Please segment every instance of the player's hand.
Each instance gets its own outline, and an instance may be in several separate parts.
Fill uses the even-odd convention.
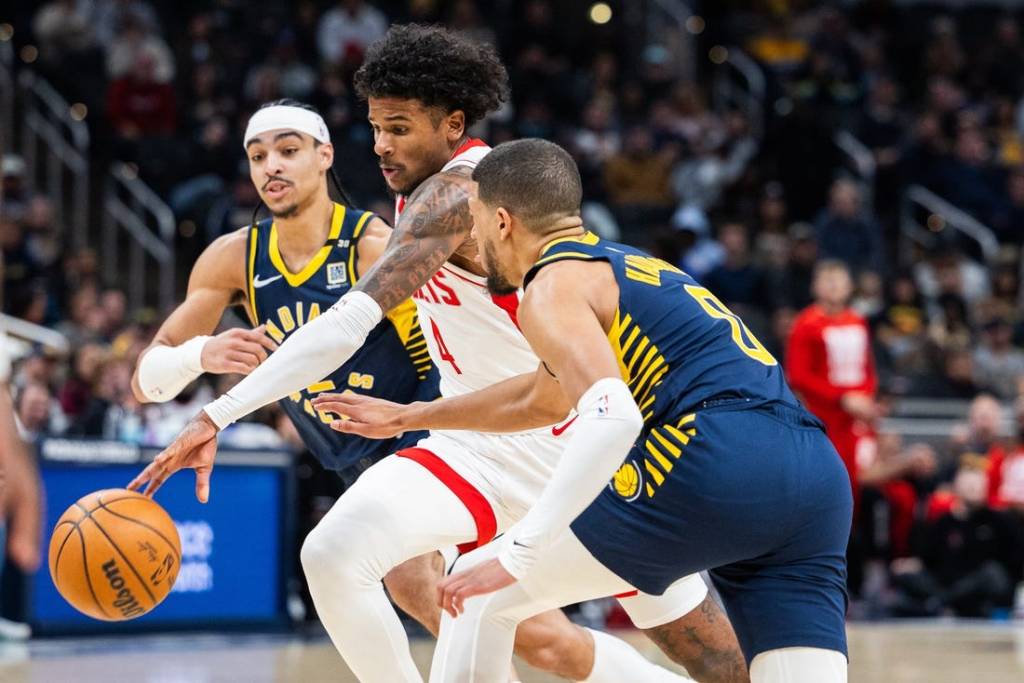
[[[176,439],[164,450],[134,479],[128,484],[127,489],[136,490],[146,483],[144,494],[151,497],[173,473],[185,468],[193,468],[196,473],[196,497],[202,503],[207,503],[209,496],[209,484],[216,453],[216,437],[218,430],[216,426],[204,411],[200,412],[190,420]]]
[[[201,354],[201,364],[205,372],[217,374],[236,374],[247,375],[266,359],[268,352],[274,351],[278,346],[276,342],[265,334],[265,324],[252,329],[233,328],[211,338],[204,345]]]
[[[453,574],[441,580],[437,587],[437,604],[454,618],[463,611],[464,602],[467,598],[494,592],[515,583],[517,579],[508,573],[498,560],[494,558],[484,562],[466,571]]]
[[[321,393],[313,401],[313,405],[316,410],[341,415],[344,419],[333,420],[330,428],[340,432],[375,439],[383,439],[399,436],[407,430],[402,420],[409,406],[377,398],[350,392],[341,394],[337,393]]]
[[[840,402],[842,409],[855,418],[870,422],[879,417],[879,409],[875,400],[868,394],[861,392],[848,392],[841,397]]]

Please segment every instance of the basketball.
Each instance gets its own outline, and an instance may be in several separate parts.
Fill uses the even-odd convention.
[[[161,506],[151,499],[127,489],[108,489],[92,493],[80,499],[66,510],[55,525],[49,545],[49,568],[52,579],[61,596],[79,611],[96,619],[107,621],[121,621],[136,618],[150,611],[166,597],[174,583],[180,567],[181,553],[179,536],[171,518]]]

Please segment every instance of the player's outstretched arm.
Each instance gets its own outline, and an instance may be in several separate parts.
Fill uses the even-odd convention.
[[[233,304],[243,302],[246,287],[245,262],[248,228],[218,238],[200,256],[191,272],[185,301],[174,310],[161,326],[149,347],[142,352],[131,382],[133,393],[141,403],[170,401],[203,372],[249,374],[278,345],[265,335],[262,327],[249,330],[238,328],[228,330],[214,337],[208,336],[217,326],[226,308]]]
[[[567,417],[572,408],[556,381],[544,367],[540,366],[536,373],[519,375],[481,390],[460,396],[410,404],[400,404],[366,395],[351,393],[344,394],[328,393],[318,394],[313,403],[318,410],[341,415],[348,419],[336,420],[330,426],[337,431],[377,439],[390,438],[409,431],[439,429],[499,433],[517,432],[552,425]]]
[[[468,237],[472,226],[468,203],[470,180],[466,171],[459,169],[430,177],[411,196],[383,254],[354,288],[323,314],[299,328],[259,367],[228,392],[207,406],[187,424],[182,433],[128,486],[135,489],[145,485],[147,495],[153,494],[170,475],[188,466],[197,470],[197,497],[204,502],[209,497],[209,472],[214,459],[216,433],[225,426],[259,408],[320,380],[349,359],[383,317],[384,313],[408,298],[431,277]]]
[[[525,574],[548,545],[596,498],[630,450],[642,427],[643,420],[629,390],[621,378],[618,364],[608,341],[602,321],[610,318],[617,302],[617,287],[606,263],[568,261],[547,266],[532,283],[520,309],[520,324],[532,347],[554,373],[567,399],[576,405],[580,420],[549,482],[535,505],[511,532],[513,540],[496,558],[464,573],[446,578],[439,586],[440,606],[456,616],[465,598],[502,588]]]

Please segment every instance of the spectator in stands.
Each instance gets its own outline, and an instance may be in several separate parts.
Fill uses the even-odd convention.
[[[809,224],[800,222],[792,224],[786,233],[782,245],[790,244],[789,259],[782,263],[775,262],[768,273],[774,309],[784,308],[797,311],[805,308],[813,302],[812,287],[813,274],[818,258],[818,249],[813,229]]]
[[[904,156],[908,122],[906,115],[899,107],[899,87],[892,77],[884,74],[871,85],[867,106],[858,125],[858,138],[870,149],[876,166],[875,201],[879,212],[883,214],[896,208],[899,200],[900,176]]]
[[[939,186],[942,195],[954,204],[985,224],[991,224],[997,216],[998,210],[1004,202],[999,190],[999,178],[991,163],[991,152],[983,131],[977,125],[963,125],[956,137],[953,156],[940,166]]]
[[[968,410],[967,423],[956,425],[951,433],[949,449],[953,455],[958,456],[967,453],[988,453],[995,445],[999,444],[1003,431],[1004,410],[999,401],[992,394],[981,393],[972,400]]]
[[[927,318],[923,298],[920,294],[913,279],[909,274],[904,273],[897,276],[890,284],[885,308],[874,322],[874,328],[881,356],[880,361],[888,372],[899,378],[903,386],[890,388],[906,394],[906,383],[916,377],[927,375],[932,369],[929,364],[929,339],[927,333]]]
[[[109,79],[115,82],[136,72],[138,62],[147,58],[150,65],[149,77],[154,83],[163,84],[169,83],[175,75],[175,62],[172,52],[164,40],[154,32],[156,27],[148,25],[146,19],[139,15],[129,12],[124,14],[116,36],[107,46],[107,74]]]
[[[978,76],[976,80],[983,85],[984,90],[999,93],[1013,99],[1019,98],[1024,92],[1024,45],[1021,40],[1017,18],[1010,13],[999,19],[993,32],[993,40],[987,42],[978,60],[977,67]]]
[[[968,317],[966,304],[961,296],[950,293],[939,296],[935,308],[935,313],[930,316],[929,337],[932,343],[941,351],[966,349],[971,345],[973,334]]]
[[[1018,166],[1010,171],[1007,175],[1006,186],[1006,200],[998,210],[993,218],[992,226],[1001,242],[1005,244],[1015,244],[1020,248],[1024,248],[1024,231],[1020,230],[1024,223],[1024,166]]]
[[[1024,375],[1024,352],[1012,345],[1013,329],[1009,321],[1001,317],[995,317],[985,322],[982,328],[981,342],[974,352],[974,363],[978,384],[986,390],[990,391],[1000,398],[1008,400],[1016,397],[1021,379]]]
[[[92,49],[95,44],[96,37],[89,11],[90,3],[86,0],[54,0],[40,7],[34,19],[33,31],[39,43],[41,61],[50,68],[56,70],[69,63],[77,56]]]
[[[879,226],[863,205],[861,190],[855,181],[848,179],[839,179],[833,183],[830,193],[828,207],[816,218],[815,225],[819,249],[823,257],[841,260],[856,274],[868,269],[879,271],[884,271],[884,253]]]
[[[159,18],[153,6],[145,0],[95,0],[92,16],[92,23],[99,45],[111,45],[118,36],[120,30],[126,20],[132,20],[138,22],[150,34],[160,34]]]
[[[894,580],[901,594],[893,612],[899,616],[936,616],[947,611],[962,617],[989,617],[995,607],[1010,607],[1013,591],[1012,578],[1019,573],[1024,542],[1021,531],[1005,513],[986,506],[987,482],[985,458],[968,455],[963,457],[953,483],[954,502],[949,512],[920,524],[914,543],[916,558],[894,563]]]
[[[7,296],[8,305],[13,307],[18,301],[25,298],[35,279],[39,274],[39,268],[28,249],[23,222],[8,214],[0,213],[0,252],[2,252],[2,264],[3,290]]]
[[[849,307],[852,285],[849,269],[841,261],[825,260],[818,263],[814,273],[813,288],[815,303],[802,311],[795,320],[786,351],[786,372],[791,386],[811,412],[822,420],[829,436],[847,467],[856,496],[858,492],[856,455],[859,440],[871,432],[871,426],[881,412],[875,398],[877,384],[869,331],[865,320]]]
[[[582,125],[574,131],[571,141],[571,147],[580,166],[581,175],[589,192],[584,195],[589,198],[601,198],[605,196],[603,179],[601,176],[605,163],[620,150],[621,138],[614,125],[613,103],[606,98],[597,98],[587,103],[582,113]]]
[[[26,165],[21,156],[14,154],[4,154],[0,163],[0,190],[2,190],[3,204],[3,211],[5,215],[13,217],[22,215],[26,209],[32,195],[25,181]]]
[[[99,374],[108,354],[108,350],[104,345],[95,343],[87,343],[75,349],[72,354],[71,367],[71,376],[65,381],[58,394],[58,398],[62,411],[73,423],[85,413],[92,399],[93,389],[97,382]]]
[[[102,310],[99,306],[99,291],[95,285],[90,284],[81,287],[71,295],[68,319],[61,322],[58,326],[58,330],[68,338],[70,344],[74,347],[98,338],[104,326],[105,321]]]
[[[988,503],[995,508],[1004,508],[1012,504],[1024,504],[1024,395],[1015,402],[1014,412],[1015,416],[1013,438],[1006,444],[997,442],[988,450],[988,474],[989,478]]]
[[[354,70],[362,61],[363,55],[369,46],[384,36],[388,27],[388,20],[381,11],[361,0],[341,0],[321,16],[317,29],[317,44],[321,59],[330,65],[342,67],[347,70]]]
[[[316,87],[317,75],[314,69],[300,60],[294,43],[295,39],[290,31],[286,31],[277,37],[273,51],[265,61],[251,68],[246,78],[245,91],[249,102],[268,102],[267,95],[259,93],[258,81],[271,73],[277,82],[278,92],[276,98],[286,97],[306,100]]]
[[[766,286],[765,275],[761,268],[752,262],[748,235],[746,226],[738,222],[726,222],[718,230],[718,240],[724,250],[724,261],[713,269],[704,277],[703,282],[718,298],[735,311],[751,311],[757,308],[766,309],[769,293]]]
[[[36,382],[30,382],[19,389],[15,398],[15,413],[21,438],[28,443],[35,443],[38,439],[55,431],[52,427],[51,405],[52,397],[49,387],[44,384]]]
[[[130,72],[112,82],[108,94],[108,118],[117,135],[125,141],[136,141],[149,137],[168,136],[175,132],[177,119],[176,97],[172,85],[158,80],[156,60],[147,52],[142,52],[137,57]]]
[[[868,557],[888,559],[908,556],[911,531],[915,520],[915,512],[920,493],[926,492],[937,470],[938,460],[934,449],[926,443],[914,443],[906,448],[899,433],[883,432],[878,435],[875,447],[858,449],[858,479],[862,487],[865,510],[858,522],[868,527],[868,533],[863,534]],[[886,528],[878,528],[880,521]]]
[[[989,294],[989,275],[985,267],[974,261],[965,257],[962,251],[950,245],[941,245],[928,253],[925,259],[915,262],[913,266],[914,277],[920,291],[924,296],[930,307],[934,308],[944,295],[951,295],[962,299],[969,308],[986,298]]]
[[[683,206],[674,213],[671,220],[679,250],[667,260],[675,263],[700,282],[709,272],[723,263],[725,259],[725,251],[721,244],[712,237],[710,224],[706,216],[699,208],[691,206]]]
[[[611,156],[605,165],[604,183],[610,205],[615,209],[624,228],[636,230],[646,222],[665,218],[670,212],[674,199],[669,186],[669,179],[674,160],[669,152],[655,150],[650,130],[643,126],[635,126],[626,132],[621,151]]]

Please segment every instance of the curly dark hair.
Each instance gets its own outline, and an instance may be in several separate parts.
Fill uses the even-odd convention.
[[[356,91],[363,100],[372,97],[394,97],[418,100],[428,107],[439,107],[448,112],[463,110],[467,128],[498,108],[508,97],[508,74],[493,47],[475,42],[466,37],[439,26],[414,24],[392,26],[384,38],[369,47],[364,62],[354,76]]]

